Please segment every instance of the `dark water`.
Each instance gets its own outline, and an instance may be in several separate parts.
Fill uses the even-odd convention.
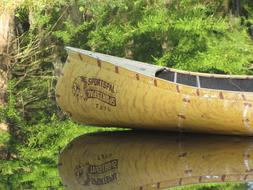
[[[118,189],[123,190],[134,189],[138,190],[161,189],[167,189],[171,187],[176,187],[197,184],[198,186],[187,189],[220,189],[212,187],[201,188],[198,184],[215,183],[230,183],[239,182],[245,185],[237,185],[233,188],[229,185],[229,189],[253,189],[252,180],[253,182],[253,138],[249,137],[227,136],[220,136],[197,134],[183,134],[162,132],[128,131],[112,132],[95,133],[81,136],[70,142],[60,155],[59,162],[59,172],[66,189],[103,190],[114,190]]]

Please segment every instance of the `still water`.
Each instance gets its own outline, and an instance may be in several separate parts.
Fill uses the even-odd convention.
[[[77,190],[144,190],[167,189],[171,187],[183,186],[191,184],[214,183],[239,182],[245,183],[253,180],[253,138],[247,137],[223,136],[183,134],[159,132],[130,131],[107,132],[95,133],[81,136],[70,142],[60,155],[59,162],[59,172],[66,189]],[[246,189],[251,189],[249,182]]]

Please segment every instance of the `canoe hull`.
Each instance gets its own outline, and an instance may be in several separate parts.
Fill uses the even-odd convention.
[[[144,75],[86,55],[74,52],[69,52],[69,56],[63,70],[62,76],[59,78],[56,89],[56,96],[58,104],[64,111],[68,113],[73,120],[84,124],[111,127],[123,127],[180,131],[190,131],[225,134],[253,135],[252,116],[252,93],[231,92],[203,89],[181,85],[161,79]]]

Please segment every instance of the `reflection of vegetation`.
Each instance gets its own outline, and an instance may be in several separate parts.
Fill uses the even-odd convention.
[[[182,187],[171,188],[174,190],[247,190],[248,188],[249,187],[245,184],[229,183],[225,184],[209,184],[197,185],[193,185]]]
[[[0,137],[1,141],[5,140],[6,147],[6,151],[10,153],[9,157],[2,158],[6,160],[0,160],[0,164],[1,168],[0,173],[0,189],[54,189],[64,189],[60,181],[57,170],[58,152],[71,140],[81,134],[102,130],[104,130],[90,127],[88,128],[84,128],[68,120],[63,121],[59,121],[55,115],[54,115],[46,122],[41,121],[36,124],[31,125],[29,122],[24,121],[13,107],[12,102],[10,100],[7,109],[3,110],[6,119],[12,121],[12,127],[16,129],[12,131],[10,136],[6,134],[0,133]]]
[[[8,55],[12,62],[8,66],[9,82],[8,103],[1,111],[1,120],[7,122],[10,126],[10,133],[0,134],[0,145],[4,143],[5,158],[0,161],[0,189],[39,189],[43,187],[54,189],[62,189],[56,169],[57,161],[57,152],[73,138],[85,132],[98,130],[94,128],[82,128],[68,120],[67,116],[61,113],[55,104],[54,89],[56,81],[56,76],[66,55],[62,47],[68,45],[97,51],[162,65],[178,68],[204,72],[235,74],[252,74],[250,67],[253,57],[253,48],[252,44],[253,32],[253,5],[251,0],[242,0],[240,5],[234,0],[198,0],[194,1],[188,0],[91,0],[21,0],[15,9],[15,30],[16,38],[13,42],[15,47]],[[204,189],[236,189],[242,188],[246,186],[210,185]],[[6,7],[12,7],[11,1],[4,1]],[[196,187],[200,190],[202,186]]]

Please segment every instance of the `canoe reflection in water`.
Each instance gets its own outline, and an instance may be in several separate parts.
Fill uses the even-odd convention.
[[[153,132],[135,131],[123,131],[119,132],[110,132],[96,133],[83,135],[73,140],[62,152],[59,159],[59,172],[66,189],[77,190],[129,190],[134,189],[138,190],[157,189],[163,189],[171,187],[193,184],[217,182],[245,182],[253,180],[253,139],[248,137],[240,137],[212,136]]]

